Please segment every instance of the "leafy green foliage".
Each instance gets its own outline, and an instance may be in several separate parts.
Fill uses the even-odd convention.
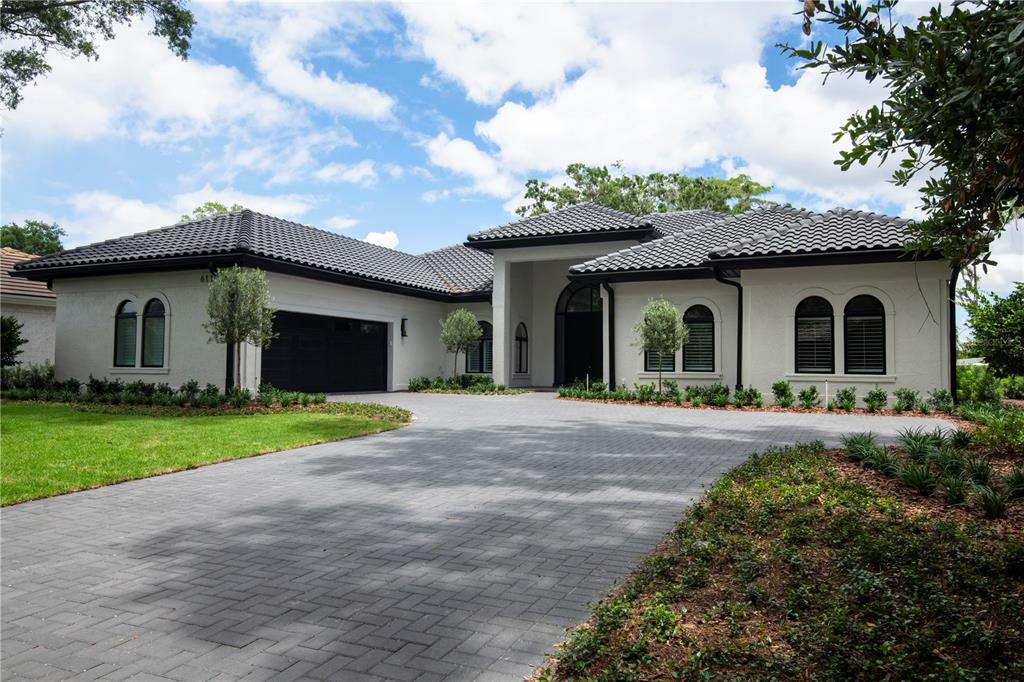
[[[730,389],[723,384],[717,382],[709,384],[686,386],[685,391],[688,402],[710,405],[719,407],[723,407],[727,405],[729,401]]]
[[[691,177],[675,173],[655,173],[647,175],[630,175],[623,173],[620,163],[613,164],[612,168],[574,163],[566,168],[567,183],[557,187],[536,179],[527,179],[524,197],[528,202],[516,210],[520,216],[534,216],[576,204],[591,202],[637,215],[689,209],[706,209],[729,213],[740,213],[755,206],[772,203],[761,196],[772,190],[770,186],[762,185],[743,174],[730,178]]]
[[[888,400],[888,396],[887,392],[879,388],[875,388],[868,392],[864,399],[865,406],[869,412],[876,412],[881,409],[884,409]]]
[[[970,482],[966,477],[961,474],[950,474],[943,477],[939,483],[939,487],[947,503],[953,505],[959,505],[965,503],[970,487]]]
[[[487,375],[479,375],[464,374],[451,377],[412,377],[408,383],[408,391],[413,392],[443,393],[494,394],[504,394],[509,395],[525,393],[526,391],[518,389],[511,389],[501,384],[495,384],[491,376]]]
[[[981,509],[987,518],[994,519],[1005,518],[1007,512],[1008,502],[1006,494],[999,490],[987,485],[977,485],[974,489],[974,497],[976,505]]]
[[[207,201],[194,209],[191,214],[182,214],[180,221],[183,222],[197,220],[229,212],[239,211],[245,208],[241,205],[236,203],[232,204],[230,208],[219,202],[215,201]]]
[[[775,404],[781,407],[789,407],[793,404],[794,396],[791,384],[787,381],[781,380],[772,384],[772,390],[775,400]]]
[[[852,411],[856,406],[856,387],[845,387],[837,391],[835,395],[835,402],[836,406],[845,411]]]
[[[894,391],[894,397],[893,410],[899,413],[914,410],[920,400],[919,392],[915,390],[907,388],[899,388]]]
[[[935,410],[946,413],[951,413],[954,408],[952,396],[949,390],[945,389],[936,389],[928,392],[927,406]]]
[[[0,367],[9,367],[19,364],[18,356],[22,353],[21,347],[29,341],[20,335],[24,325],[13,316],[3,314],[0,318]]]
[[[965,306],[969,314],[968,325],[973,333],[973,344],[986,362],[991,372],[997,377],[1011,377],[1024,375],[1024,282],[1017,282],[1013,291],[1004,298],[995,294],[987,295],[978,291],[976,299]]]
[[[448,352],[454,354],[454,361],[453,376],[457,375],[458,361],[458,353],[463,352],[468,352],[480,339],[483,333],[481,326],[473,313],[463,307],[453,311],[448,317],[441,321],[441,329],[440,340]]]
[[[914,462],[906,462],[899,469],[899,479],[905,484],[914,489],[923,495],[928,496],[935,492],[937,486],[937,482],[930,469],[927,465]]]
[[[248,343],[266,349],[277,335],[273,330],[273,318],[276,311],[271,298],[265,273],[260,269],[242,268],[236,265],[218,270],[209,286],[207,308],[208,321],[202,325],[213,342],[235,345],[235,386],[241,385],[241,362],[239,349],[242,343]]]
[[[817,386],[813,385],[799,391],[798,398],[800,405],[805,409],[809,409],[820,406],[821,400],[818,391]]]
[[[896,0],[869,0],[865,2],[808,0],[804,5],[805,33],[810,34],[814,19],[845,35],[831,46],[812,40],[809,46],[783,46],[786,53],[804,61],[802,67],[830,75],[861,76],[870,82],[880,81],[887,91],[882,103],[851,115],[835,139],[848,138],[851,147],[835,162],[844,169],[893,156],[901,160],[892,180],[898,185],[907,185],[920,171],[928,175],[920,194],[927,219],[911,224],[912,240],[908,247],[923,252],[938,250],[956,265],[988,261],[989,244],[1003,229],[1010,217],[1021,214],[1024,199],[1024,120],[1019,115],[1024,77],[1024,3],[990,0],[932,8],[915,24],[903,25],[892,16]]]
[[[1024,662],[1019,655],[1024,637],[1018,625],[1024,549],[1014,535],[989,524],[967,527],[904,512],[893,500],[836,475],[818,443],[756,454],[717,482],[699,504],[689,510],[657,552],[644,559],[616,595],[595,606],[592,619],[572,632],[550,666],[538,674],[538,680],[623,680],[812,679],[819,680],[902,679],[1012,679],[1024,676]]]
[[[61,251],[63,247],[61,238],[67,233],[55,223],[48,223],[37,220],[26,220],[21,226],[16,222],[7,223],[0,228],[0,247],[6,247],[13,248],[26,253],[38,256],[47,255]],[[1,93],[4,86],[0,86]]]
[[[0,12],[0,35],[8,46],[0,52],[0,102],[9,109],[16,109],[22,98],[22,89],[50,70],[48,58],[51,49],[71,57],[98,58],[96,42],[113,38],[118,27],[149,16],[155,23],[152,34],[166,38],[170,49],[182,59],[186,58],[195,19],[182,0],[53,0],[49,1],[27,0],[8,0]]]
[[[763,397],[760,391],[752,386],[745,388],[736,388],[734,395],[734,404],[738,407],[743,407],[748,406],[759,407],[763,407]]]
[[[998,402],[1001,396],[998,380],[985,366],[978,366],[957,366],[957,386],[959,402],[971,404],[976,403],[993,403]]]
[[[688,329],[683,323],[678,310],[675,305],[664,299],[652,299],[643,308],[640,319],[633,328],[637,344],[644,352],[658,353],[660,359],[663,355],[676,353],[688,339]],[[658,378],[658,392],[661,393],[661,364],[659,361]]]

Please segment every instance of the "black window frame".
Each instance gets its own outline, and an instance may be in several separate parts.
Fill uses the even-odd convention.
[[[662,362],[661,372],[675,372],[676,367],[675,360],[675,353],[660,353],[657,351],[644,351],[644,372],[659,372],[658,366],[652,366],[652,359],[656,358],[660,355],[662,361],[669,360],[668,366],[665,366],[666,363]]]
[[[139,332],[138,317],[138,307],[134,300],[127,299],[120,302],[116,308],[113,350],[113,367],[136,367],[138,360],[138,336]],[[132,337],[131,352],[131,363],[119,363],[118,350],[118,341],[121,336],[121,326],[130,320],[134,326]],[[128,306],[134,309],[130,312],[125,311]]]
[[[852,375],[878,376],[887,374],[887,354],[886,317],[885,307],[881,300],[869,294],[860,294],[850,299],[844,307],[843,331],[844,337],[844,373]],[[880,344],[881,366],[880,371],[850,370],[850,328],[849,321],[851,317],[858,318],[877,318],[881,324]],[[870,299],[880,312],[872,314],[850,314],[851,307],[856,302],[863,302]]]
[[[160,298],[154,297],[147,301],[143,308],[141,330],[141,367],[152,368],[161,368],[166,366],[166,304]],[[160,360],[159,364],[151,364],[146,361],[147,353],[147,340],[149,336],[147,333],[147,319],[154,319],[156,318],[162,319],[162,324],[160,330]],[[150,313],[155,303],[161,308],[159,314]]]
[[[515,373],[520,374],[525,374],[529,372],[529,346],[528,331],[524,322],[519,322],[516,327],[514,337],[516,358]]]
[[[481,320],[479,323],[482,333],[480,338],[475,347],[466,353],[465,364],[467,374],[484,374],[493,373],[493,327],[490,322]],[[473,368],[473,352],[475,351],[479,362],[476,369]],[[490,358],[490,367],[486,366],[488,357]],[[485,349],[491,349],[489,355]]]
[[[794,372],[798,374],[835,374],[835,319],[834,308],[828,300],[820,296],[814,295],[803,299],[796,305],[794,320]],[[826,372],[819,368],[802,369],[800,361],[800,334],[801,320],[819,320],[828,319],[828,335],[830,343],[829,362],[829,368]],[[820,301],[828,307],[829,312],[827,316],[823,314],[800,314],[801,307],[816,301]]]
[[[692,324],[707,324],[710,331],[710,369],[691,369],[687,363],[687,348],[689,344],[689,340],[682,347],[682,368],[684,372],[705,373],[712,373],[716,371],[716,345],[715,320],[713,311],[707,306],[703,304],[694,304],[687,308],[683,316],[683,323],[692,330]],[[700,314],[700,318],[695,317]]]

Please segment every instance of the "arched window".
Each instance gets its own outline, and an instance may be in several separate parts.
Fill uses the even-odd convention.
[[[858,295],[849,301],[844,310],[845,372],[852,374],[886,374],[885,314],[884,307],[878,299],[869,295]]]
[[[517,326],[515,332],[515,352],[516,356],[515,367],[515,372],[521,374],[529,372],[528,347],[528,336],[526,327],[524,323],[520,322]]]
[[[816,373],[829,374],[834,373],[834,327],[833,308],[827,300],[816,295],[802,300],[796,308],[795,335],[796,354],[795,369],[797,373]]]
[[[482,330],[482,334],[477,345],[470,349],[466,356],[466,373],[488,373],[492,372],[493,349],[493,332],[492,325],[488,322],[480,320],[479,324]]]
[[[690,307],[684,312],[683,321],[689,331],[687,343],[683,347],[683,370],[689,372],[714,372],[714,361],[715,351],[714,340],[714,319],[712,311],[706,306],[697,304]]]
[[[125,300],[118,305],[115,317],[115,333],[114,366],[119,367],[134,367],[136,362],[137,314],[137,306],[133,301]]]
[[[165,306],[161,300],[154,298],[146,303],[143,313],[142,340],[142,367],[164,367],[165,319]]]

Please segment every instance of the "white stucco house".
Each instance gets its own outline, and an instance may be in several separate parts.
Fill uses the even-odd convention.
[[[233,263],[266,271],[275,305],[277,338],[267,350],[246,346],[240,353],[242,384],[254,389],[262,381],[297,390],[337,392],[404,389],[412,376],[450,374],[453,362],[439,342],[439,321],[457,307],[469,308],[482,323],[484,339],[461,363],[466,372],[487,373],[507,385],[548,387],[586,378],[629,385],[653,379],[659,367],[633,344],[633,329],[647,300],[662,296],[676,305],[690,329],[690,341],[675,357],[662,359],[662,375],[686,384],[719,382],[768,390],[774,381],[787,378],[797,386],[857,386],[860,394],[871,388],[952,389],[954,360],[950,293],[954,275],[944,260],[911,258],[902,249],[908,221],[844,208],[820,214],[787,207],[766,207],[733,216],[707,211],[683,211],[638,217],[593,204],[581,204],[469,235],[465,243],[415,256],[247,210],[223,214],[77,248],[17,265],[16,275],[51,285],[58,298],[55,366],[59,377],[108,376],[179,384],[189,379],[226,385],[232,383],[232,349],[209,342],[203,327],[208,282],[216,269]]]
[[[46,361],[53,362],[55,345],[57,300],[55,293],[44,282],[27,280],[20,277],[12,277],[12,272],[17,264],[31,260],[36,256],[8,247],[1,247],[0,252],[0,313],[6,316],[12,316],[22,324],[21,335],[26,341],[17,359],[20,364],[38,364]]]

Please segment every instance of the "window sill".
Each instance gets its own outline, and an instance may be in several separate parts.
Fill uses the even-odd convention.
[[[835,383],[864,383],[868,384],[885,383],[895,383],[898,376],[889,374],[883,375],[853,374],[822,374],[800,373],[789,373],[785,375],[785,379],[789,380],[804,381],[813,381],[820,382],[827,381]]]
[[[156,375],[167,374],[171,371],[169,367],[112,367],[108,372],[112,374],[141,374]]]
[[[721,380],[724,375],[720,372],[663,372],[661,375],[662,379],[714,379]],[[644,371],[637,374],[639,379],[652,379],[656,380],[659,377],[657,372]]]

